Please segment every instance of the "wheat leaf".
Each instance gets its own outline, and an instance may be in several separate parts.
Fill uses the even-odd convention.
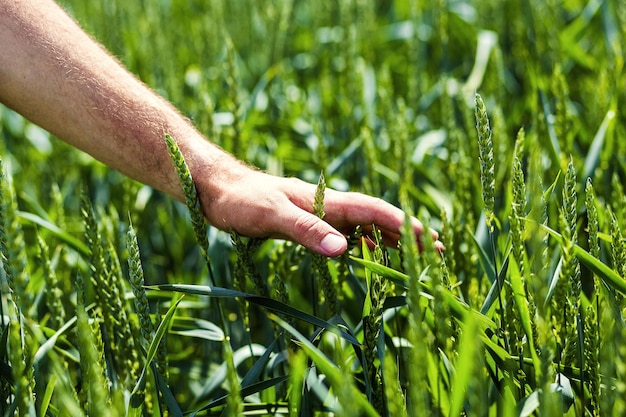
[[[154,289],[206,296],[220,298],[235,298],[239,297],[244,298],[249,302],[256,304],[276,313],[286,315],[311,324],[315,326],[320,327],[338,334],[346,340],[354,344],[359,344],[358,340],[336,326],[315,316],[309,314],[276,300],[270,298],[218,287],[205,286],[182,284],[165,284],[161,285],[146,287],[149,289]]]
[[[183,413],[171,390],[170,390],[164,377],[158,372],[156,363],[152,362],[151,364],[151,368],[155,377],[157,389],[159,390],[167,408],[170,413],[169,415],[173,417],[183,417]]]
[[[610,286],[624,294],[626,294],[626,280],[608,266],[598,259],[594,257],[581,247],[578,245],[574,245],[574,253],[583,264],[600,277]],[[561,244],[563,243],[563,238],[559,233],[544,225],[541,225],[551,236]]]
[[[316,365],[321,372],[328,378],[330,383],[335,387],[339,386],[346,383],[346,378],[342,371],[322,352],[316,347],[305,337],[294,328],[275,315],[270,315],[269,318],[277,323],[297,339],[296,343],[302,348]],[[354,405],[360,408],[362,412],[369,416],[378,416],[372,405],[368,402],[366,397],[355,389],[353,397]]]
[[[465,402],[466,392],[471,386],[471,382],[474,368],[477,364],[476,358],[478,347],[478,341],[477,334],[478,332],[476,320],[469,315],[464,323],[462,336],[459,345],[464,347],[460,351],[456,362],[454,379],[453,380],[451,390],[452,395],[449,415],[454,416],[461,415],[461,411]]]
[[[534,368],[537,373],[541,372],[541,363],[534,344],[534,340],[532,328],[533,316],[532,318],[528,306],[528,299],[522,280],[517,262],[515,257],[511,257],[511,264],[509,269],[511,272],[509,276],[511,286],[515,300],[515,304],[517,308],[522,326],[526,335],[529,350]]]
[[[584,173],[582,178],[588,178],[593,176],[593,173],[600,161],[601,152],[605,141],[606,134],[615,118],[615,111],[611,108],[607,113],[593,140],[585,159],[584,166]]]
[[[92,251],[83,242],[68,233],[49,221],[44,219],[41,217],[29,212],[17,211],[16,213],[17,217],[39,226],[49,231],[55,236],[69,245],[83,255],[89,255]]]
[[[145,365],[142,370],[141,374],[131,394],[132,397],[135,397],[135,401],[131,400],[131,408],[139,408],[142,406],[138,400],[138,397],[145,387],[147,375],[147,372],[151,363],[156,355],[160,343],[168,329],[170,323],[173,318],[177,308],[183,297],[181,296],[171,306],[156,330],[154,337],[149,346],[146,357]]]
[[[258,382],[253,384],[245,385],[242,382],[241,393],[241,397],[243,398],[257,393],[273,387],[279,384],[288,380],[290,376],[286,375],[287,376],[281,376]],[[228,398],[228,394],[215,399],[198,409],[193,412],[192,415],[196,415],[198,412],[218,407],[226,403]]]

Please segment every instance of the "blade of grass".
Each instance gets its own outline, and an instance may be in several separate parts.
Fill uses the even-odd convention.
[[[278,324],[297,339],[296,343],[302,348],[316,365],[321,372],[327,377],[332,386],[336,389],[346,383],[346,378],[342,370],[337,367],[327,356],[316,347],[305,337],[295,329],[276,315],[270,314],[269,318]],[[354,405],[360,408],[364,415],[373,416],[378,416],[378,414],[362,393],[354,389],[353,397]]]
[[[53,349],[59,337],[63,335],[68,330],[76,323],[76,315],[69,320],[45,342],[38,348],[34,356],[33,361],[35,367],[39,365],[40,361],[46,356],[49,351]],[[89,307],[85,310],[89,311]]]
[[[168,409],[169,413],[172,417],[183,417],[183,413],[173,394],[169,388],[165,379],[162,375],[158,372],[156,363],[152,362],[151,367],[156,380],[156,386],[158,390],[161,394]]]
[[[219,287],[204,286],[183,284],[165,284],[161,285],[145,287],[149,289],[156,289],[166,291],[170,291],[188,294],[192,294],[218,298],[232,298],[241,297],[252,303],[256,304],[276,313],[283,314],[325,329],[339,335],[351,343],[355,344],[359,344],[358,340],[341,329],[334,325],[317,317],[270,298]]]
[[[288,375],[282,376],[273,378],[244,386],[243,383],[241,389],[241,394],[242,398],[249,396],[273,387],[289,379]],[[191,413],[192,416],[196,415],[198,412],[208,410],[225,404],[229,395],[224,395],[214,400]]]
[[[213,400],[206,400],[206,398],[222,385],[227,378],[227,364],[223,361],[216,371],[212,373],[211,378],[207,381],[199,394],[197,394],[191,407],[192,408],[197,408],[200,402],[206,404]],[[233,352],[233,360],[235,367],[239,367],[239,365],[255,356],[261,357],[266,352],[266,348],[257,344],[253,344],[244,346]]]
[[[481,245],[479,241],[477,240],[475,235],[469,230],[468,232],[472,237],[476,247],[478,250],[480,260],[484,270],[487,275],[490,282],[492,283],[496,282],[496,277],[495,268],[491,260],[491,256],[487,254],[483,247]]]
[[[554,125],[549,116],[552,114],[548,100],[543,90],[539,88],[539,94],[543,108],[543,115],[548,130],[549,138],[548,144],[551,145],[548,147],[549,155],[554,165],[560,167],[561,165],[560,159],[561,151],[556,134],[554,127]]]
[[[600,277],[604,279],[605,282],[616,290],[621,292],[622,294],[626,294],[626,280],[608,266],[598,259],[594,257],[581,247],[578,245],[574,245],[574,253],[583,264]],[[545,225],[541,225],[554,239],[561,244],[563,243],[562,235]]]
[[[89,255],[91,251],[83,242],[76,238],[49,221],[42,218],[32,213],[17,211],[16,213],[17,217],[39,226],[49,231],[55,236],[69,245],[83,255]]]
[[[274,339],[274,341],[268,346],[263,354],[255,363],[242,380],[242,388],[248,386],[258,380],[261,374],[267,365],[271,354],[279,339]]]
[[[40,415],[47,415],[48,408],[49,408],[54,389],[56,385],[57,379],[56,375],[52,374],[49,380],[46,385],[46,389],[43,398],[41,399],[41,403],[39,411]]]
[[[476,362],[478,343],[477,332],[478,332],[476,320],[470,315],[468,315],[463,327],[463,331],[459,345],[459,355],[456,364],[456,368],[451,390],[451,402],[449,415],[454,416],[461,415],[467,391],[471,384],[472,376]]]
[[[174,320],[170,333],[212,341],[223,341],[225,336],[222,330],[212,322],[200,319],[177,317]]]
[[[495,327],[495,323],[490,319],[477,311],[471,310],[469,306],[448,291],[444,291],[442,295],[457,318],[463,320],[467,314],[474,314],[484,327]],[[374,262],[352,256],[349,258],[366,268],[370,269],[380,275],[391,280],[404,288],[407,288],[408,282],[408,276],[394,269],[378,264]],[[432,299],[431,290],[425,282],[420,282],[425,296]]]
[[[518,311],[519,317],[526,336],[530,354],[535,372],[539,373],[541,369],[541,362],[537,354],[537,351],[535,347],[532,327],[533,319],[530,314],[527,295],[523,284],[521,275],[515,257],[511,257],[510,274],[510,282],[515,300],[515,304]]]
[[[158,327],[153,339],[148,348],[145,364],[138,380],[131,394],[131,408],[136,409],[140,409],[142,405],[142,401],[139,397],[139,393],[145,389],[147,374],[149,368],[157,353],[159,344],[165,335],[173,318],[179,304],[185,295],[181,295],[171,306]]]
[[[498,282],[503,283],[508,270],[509,260],[511,252],[511,248],[510,247],[505,259],[501,269],[498,275],[497,281],[492,281],[492,285],[489,292],[486,297],[481,308],[480,313],[489,316],[491,310],[495,303],[498,298],[498,292],[501,286],[498,285]]]
[[[385,266],[376,263],[370,260],[360,258],[353,256],[349,258],[367,269],[379,274],[390,280],[404,289],[408,289],[408,282],[409,276],[401,272]]]
[[[587,178],[592,177],[594,172],[600,161],[601,152],[603,147],[606,134],[612,123],[615,118],[615,111],[611,108],[607,113],[591,144],[584,163],[584,174],[582,177],[585,182]]]

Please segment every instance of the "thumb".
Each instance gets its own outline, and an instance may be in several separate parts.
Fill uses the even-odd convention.
[[[347,240],[343,235],[326,222],[313,214],[301,209],[296,208],[293,214],[295,221],[287,222],[283,224],[288,226],[286,233],[290,239],[299,243],[309,249],[319,254],[326,256],[333,257],[341,255],[347,248]]]

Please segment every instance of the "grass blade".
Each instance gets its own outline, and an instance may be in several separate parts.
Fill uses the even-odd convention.
[[[594,172],[600,161],[601,152],[603,148],[605,138],[607,132],[610,127],[612,122],[615,118],[615,111],[611,108],[607,113],[591,144],[584,163],[584,174],[582,177],[586,182],[586,179],[592,177]]]
[[[626,280],[608,266],[598,259],[594,257],[581,247],[578,245],[574,245],[574,254],[586,267],[603,279],[605,283],[623,294],[626,294]],[[559,233],[544,225],[541,226],[556,240],[561,244],[563,243],[563,238]]]
[[[358,340],[332,324],[319,318],[278,301],[270,298],[218,287],[203,286],[183,284],[164,284],[162,285],[147,287],[147,288],[191,294],[220,298],[234,298],[241,297],[252,303],[256,304],[276,313],[286,315],[294,318],[325,329],[339,335],[351,343],[359,345]]]
[[[68,233],[49,221],[44,219],[41,217],[29,212],[17,211],[16,213],[17,217],[39,226],[49,231],[55,236],[69,245],[83,255],[89,255],[92,251],[83,242]]]
[[[540,373],[541,364],[534,342],[532,326],[533,318],[528,307],[528,298],[526,293],[515,257],[511,257],[510,274],[510,282],[519,316],[521,323],[525,333],[533,365],[536,373]]]
[[[273,387],[289,379],[289,376],[281,376],[251,384],[244,386],[242,383],[241,392],[241,397],[243,398],[257,393]],[[201,411],[208,410],[225,404],[228,398],[227,394],[212,401],[201,408],[193,412],[192,415],[194,415]]]
[[[270,319],[277,323],[297,339],[297,344],[303,349],[316,365],[321,372],[327,377],[332,386],[339,390],[341,386],[347,382],[344,374],[327,356],[311,343],[308,339],[287,323],[275,315],[270,315]],[[359,407],[364,414],[368,416],[379,416],[363,394],[354,389],[353,398],[354,402],[354,406]]]
[[[156,330],[155,335],[148,348],[145,365],[142,370],[140,377],[135,386],[131,394],[135,401],[131,397],[131,408],[138,409],[142,406],[142,401],[139,397],[141,392],[145,389],[147,374],[149,368],[157,353],[159,344],[165,335],[173,318],[179,304],[182,300],[184,296],[180,296],[171,306]]]
[[[451,397],[450,416],[456,416],[461,415],[467,391],[470,387],[474,368],[476,364],[477,351],[479,346],[477,335],[477,324],[474,318],[468,315],[467,319],[464,323],[460,346],[464,347],[460,352],[456,364],[456,370],[451,390]]]
[[[151,368],[155,377],[156,382],[156,386],[158,390],[161,394],[167,407],[169,412],[172,417],[183,417],[183,413],[173,394],[169,388],[165,379],[162,375],[158,372],[156,363],[152,362],[151,364]]]

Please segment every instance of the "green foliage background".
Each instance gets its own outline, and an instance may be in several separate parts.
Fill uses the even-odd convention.
[[[438,256],[427,243],[421,255],[405,235],[400,248],[365,250],[355,243],[349,256],[327,262],[288,242],[250,240],[208,230],[211,279],[185,207],[96,163],[5,108],[0,108],[0,132],[4,172],[4,266],[15,268],[10,297],[6,270],[3,276],[2,413],[69,415],[180,414],[184,412],[239,414],[260,409],[267,414],[420,415],[426,408],[436,415],[620,415],[625,409],[624,289],[625,259],[624,131],[626,4],[607,1],[367,1],[235,0],[81,1],[65,0],[60,3],[135,74],[179,108],[211,140],[250,163],[269,172],[317,182],[322,171],[329,188],[367,192],[400,206],[440,231],[447,251]],[[141,266],[126,241],[130,218],[137,235]],[[148,284],[190,284],[141,292],[139,270]],[[130,300],[148,296],[149,317]],[[336,292],[339,315],[331,309],[332,289]],[[486,113],[476,118],[477,93]],[[54,347],[39,353],[56,332]],[[486,215],[483,195],[494,200]],[[155,360],[140,379],[147,357]],[[108,385],[104,398],[97,397],[98,387]],[[480,129],[493,135],[479,138]],[[217,401],[229,392],[228,403]]]

